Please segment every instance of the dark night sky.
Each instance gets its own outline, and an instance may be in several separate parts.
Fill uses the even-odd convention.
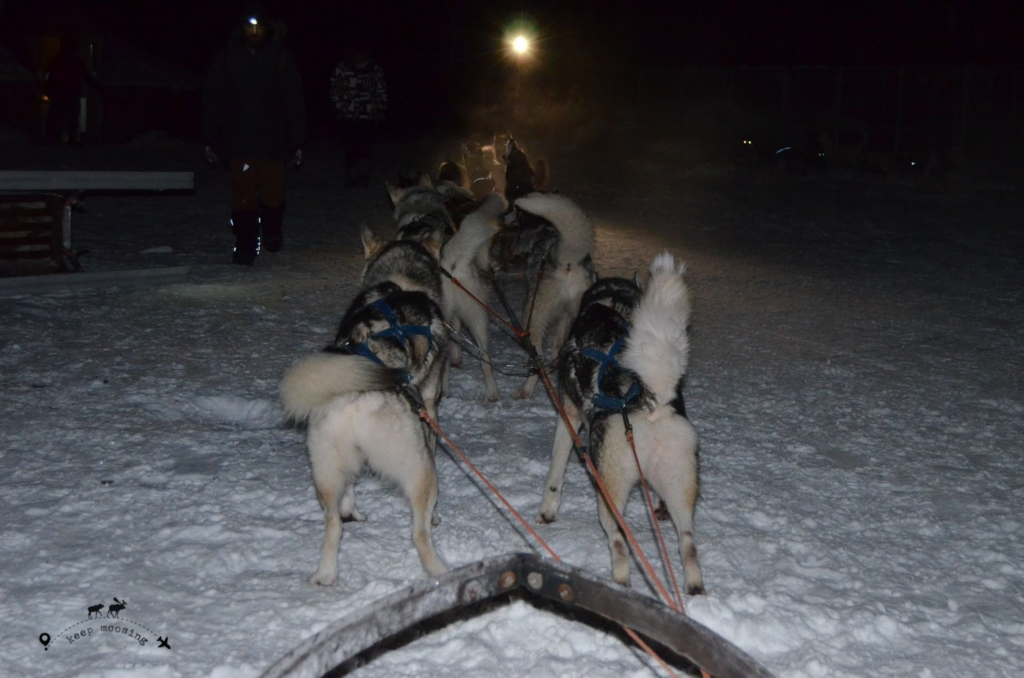
[[[829,0],[709,0],[668,2],[592,0],[533,2],[482,2],[478,0],[439,0],[433,3],[390,0],[343,2],[324,0],[268,1],[266,5],[289,24],[291,49],[315,59],[333,60],[351,35],[371,36],[381,52],[397,63],[405,59],[443,64],[453,57],[462,65],[483,59],[506,19],[523,10],[533,16],[552,49],[590,50],[597,61],[613,59],[646,66],[754,64],[901,65],[1021,63],[1021,49],[1015,45],[1024,26],[1024,2],[1013,0],[905,0],[892,2]],[[178,0],[145,3],[132,0],[6,0],[3,19],[4,33],[18,32],[68,13],[60,7],[76,7],[93,22],[136,40],[186,65],[200,65],[223,40],[227,25],[245,3]]]
[[[1024,0],[993,0],[691,0],[669,1],[551,0],[544,2],[502,2],[494,0],[439,0],[430,3],[393,0],[342,2],[335,0],[268,0],[265,5],[289,26],[287,43],[298,59],[309,98],[327,112],[326,88],[331,69],[355,37],[368,41],[396,89],[413,102],[425,93],[463,98],[491,79],[507,78],[508,66],[501,52],[501,37],[511,18],[524,13],[537,24],[543,57],[537,60],[551,92],[585,80],[612,89],[638,69],[742,65],[942,66],[1024,65],[1018,37],[1024,32]],[[137,0],[1,0],[0,38],[11,47],[25,36],[67,27],[92,28],[93,32],[117,36],[140,47],[148,54],[200,74],[223,43],[245,3],[240,1],[180,0],[141,3]]]

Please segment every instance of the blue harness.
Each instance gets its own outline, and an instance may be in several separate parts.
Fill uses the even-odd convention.
[[[370,339],[395,338],[405,346],[412,335],[427,336],[430,347],[433,347],[432,335],[429,326],[404,324],[399,321],[397,315],[388,303],[382,298],[368,304],[366,308],[372,308],[380,312],[388,323],[389,327],[372,335]],[[346,349],[353,354],[367,358],[381,365],[385,365],[382,360],[369,348],[368,340],[358,344],[346,343]],[[406,370],[405,377],[406,382],[412,378]]]
[[[592,398],[593,405],[598,408],[613,411],[622,411],[640,395],[642,389],[640,384],[635,378],[624,397],[620,398],[606,393],[601,386],[608,367],[612,365],[619,366],[616,355],[623,346],[628,335],[628,330],[614,342],[606,354],[591,347],[584,347],[579,350],[582,354],[600,363],[597,379],[598,394]]]

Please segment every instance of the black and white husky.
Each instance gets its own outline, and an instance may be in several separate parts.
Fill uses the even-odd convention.
[[[650,279],[642,291],[633,281],[617,278],[600,279],[586,291],[562,352],[558,369],[559,392],[572,425],[589,429],[589,448],[605,487],[620,513],[640,477],[626,436],[625,417],[633,427],[636,451],[645,478],[664,501],[677,531],[687,594],[703,594],[703,583],[693,536],[693,517],[698,491],[697,435],[685,415],[681,391],[689,354],[687,331],[690,313],[689,294],[683,279],[684,265],[676,264],[671,254],[663,253],[652,262]],[[541,523],[556,521],[566,464],[573,444],[569,431],[559,419],[539,517]],[[629,553],[627,544],[604,499],[598,497],[599,518],[609,538],[614,579],[621,584],[629,584]]]
[[[441,243],[451,237],[457,231],[457,226],[446,204],[446,197],[440,191],[436,190],[429,176],[424,175],[418,185],[401,189],[387,182],[387,187],[394,208],[393,215],[398,239],[407,240],[422,241],[440,236]],[[459,188],[445,181],[453,190]]]
[[[489,248],[491,239],[501,226],[501,216],[507,211],[507,204],[501,194],[489,194],[478,205],[467,190],[444,180],[432,188],[425,184],[404,190],[388,186],[394,205],[394,216],[399,239],[440,243],[442,267],[477,299],[486,302],[488,291],[485,274],[490,272]],[[480,351],[486,401],[498,401],[499,395],[489,355],[489,318],[485,309],[463,290],[457,288],[447,276],[441,282],[443,313],[456,333],[465,325]],[[459,342],[452,342],[450,348],[451,363],[456,366],[463,364]],[[444,387],[447,393],[448,381],[446,371]],[[473,208],[466,213],[467,200]],[[456,217],[460,223],[456,231]]]
[[[412,538],[424,570],[435,577],[447,569],[433,548],[431,522],[437,497],[437,479],[433,454],[434,439],[417,415],[420,403],[435,421],[443,374],[447,367],[449,340],[442,313],[437,239],[427,238],[423,244],[407,239],[384,244],[364,227],[363,242],[368,262],[363,274],[362,289],[343,316],[334,343],[321,352],[300,359],[285,374],[280,387],[286,418],[308,424],[307,442],[315,490],[325,515],[325,539],[320,563],[310,583],[333,586],[337,579],[337,562],[343,519],[365,520],[356,509],[354,486],[364,463],[399,486],[411,505],[413,515]]]

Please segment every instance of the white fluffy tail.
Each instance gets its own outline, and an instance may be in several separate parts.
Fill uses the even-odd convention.
[[[647,389],[654,394],[657,408],[667,406],[676,396],[676,389],[688,367],[689,349],[687,331],[691,310],[688,290],[683,279],[685,264],[676,264],[671,253],[665,252],[655,258],[650,268],[651,275],[640,301],[633,313],[632,326],[621,360],[622,365],[636,373]]]
[[[301,358],[287,370],[281,382],[280,388],[285,420],[303,422],[317,409],[325,405],[334,398],[346,394],[390,389],[396,387],[400,378],[400,371],[379,364],[360,356],[321,352]]]
[[[507,204],[503,196],[495,193],[486,197],[477,209],[465,217],[457,233],[444,245],[441,262],[445,269],[457,277],[465,274],[464,267],[477,259],[482,251],[486,252],[487,246],[491,238],[500,226],[499,217],[505,211]]]
[[[595,245],[595,236],[594,229],[589,219],[579,206],[567,197],[556,194],[535,192],[517,199],[514,206],[527,212],[543,217],[552,223],[559,232],[558,258],[561,262],[576,263],[592,253]]]

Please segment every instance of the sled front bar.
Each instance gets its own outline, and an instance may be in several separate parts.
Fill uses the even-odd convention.
[[[395,593],[349,618],[338,621],[308,639],[282,657],[262,674],[262,678],[319,678],[347,660],[383,641],[439,614],[470,607],[488,599],[519,590],[525,600],[547,599],[569,607],[577,607],[626,626],[687,658],[716,678],[773,678],[770,673],[739,648],[701,624],[653,599],[600,579],[581,570],[533,555],[520,553],[501,556],[467,565],[433,580],[418,583]]]

